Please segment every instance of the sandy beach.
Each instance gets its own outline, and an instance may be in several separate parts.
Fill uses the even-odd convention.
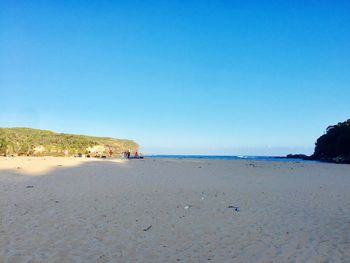
[[[117,160],[41,157],[18,157],[14,158],[0,158],[0,262],[180,262],[350,262],[350,165],[297,162],[293,163],[250,161],[185,160],[167,159]]]

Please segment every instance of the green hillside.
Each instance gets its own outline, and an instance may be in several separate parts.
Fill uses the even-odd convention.
[[[118,155],[122,152],[128,150],[133,151],[138,150],[138,146],[133,140],[116,139],[104,137],[98,137],[57,133],[51,131],[25,128],[0,128],[0,155],[17,155],[56,156],[63,156],[65,151],[68,150],[69,155],[84,154],[98,152],[103,154],[107,154],[109,150],[113,150],[113,155]]]

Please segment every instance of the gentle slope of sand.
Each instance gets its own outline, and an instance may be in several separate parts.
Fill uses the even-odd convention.
[[[151,159],[122,161],[110,160],[55,158],[0,158],[0,262],[179,262],[336,262],[350,262],[350,165],[340,165],[317,163],[278,163],[272,162]],[[239,207],[240,212],[227,207],[231,205]]]

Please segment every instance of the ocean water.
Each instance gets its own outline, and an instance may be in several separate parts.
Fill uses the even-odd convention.
[[[260,161],[264,161],[285,162],[316,162],[316,161],[297,159],[291,159],[274,156],[223,156],[203,155],[146,155],[145,158],[158,158],[160,159],[165,158],[186,159],[196,159],[217,160],[243,160]]]

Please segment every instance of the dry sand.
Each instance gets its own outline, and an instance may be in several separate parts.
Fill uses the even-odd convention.
[[[179,262],[350,262],[350,165],[339,165],[319,163],[278,163],[272,162],[151,159],[122,161],[114,160],[55,158],[19,158],[0,158],[0,262]],[[239,212],[229,207],[230,205],[239,207]]]

